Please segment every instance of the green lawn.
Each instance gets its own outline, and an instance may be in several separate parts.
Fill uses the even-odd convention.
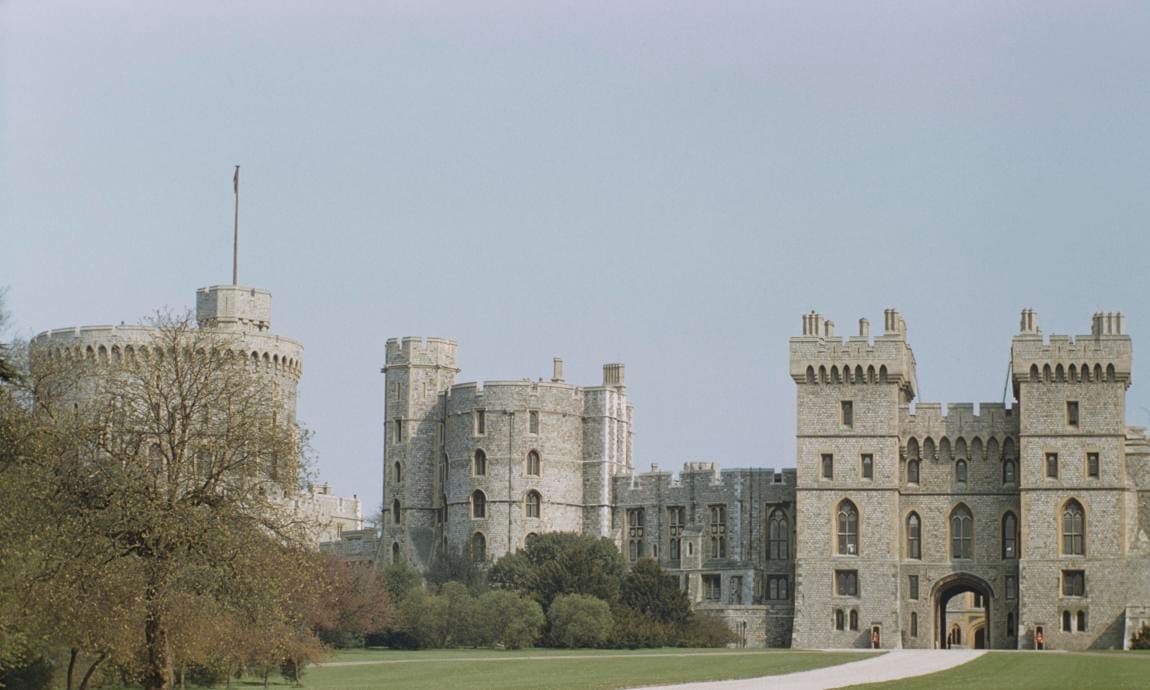
[[[565,688],[606,689],[670,683],[741,678],[794,672],[859,660],[864,654],[852,652],[801,652],[757,650],[701,650],[667,649],[627,651],[602,651],[533,649],[510,652],[483,650],[394,651],[378,650],[342,652],[330,659],[327,666],[309,668],[303,680],[307,689],[400,688],[405,690],[466,688],[470,690],[489,688],[556,690]]]
[[[1081,654],[1050,652],[991,652],[970,662],[946,671],[893,682],[851,686],[851,690],[1015,690],[1043,690],[1059,688],[1071,688],[1075,690],[1144,690],[1150,686],[1150,655],[1136,653],[1123,655],[1113,654]]]

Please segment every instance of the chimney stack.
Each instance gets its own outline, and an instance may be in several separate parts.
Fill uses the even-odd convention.
[[[859,318],[859,328],[858,335],[861,337],[869,337],[869,321],[865,318]]]
[[[550,382],[556,383],[563,382],[563,360],[559,357],[553,357],[553,374]]]
[[[624,385],[624,363],[609,363],[603,365],[603,386],[620,386]]]

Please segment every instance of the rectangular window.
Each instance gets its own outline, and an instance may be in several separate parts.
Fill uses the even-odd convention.
[[[873,479],[873,454],[862,454],[861,459],[861,473],[863,479]]]
[[[1087,473],[1088,477],[1097,479],[1100,475],[1100,470],[1099,453],[1087,453]]]
[[[486,419],[485,410],[480,409],[474,411],[474,426],[476,435],[484,435],[486,432]]]
[[[910,633],[911,637],[918,637],[918,622],[917,613],[913,612],[912,611],[910,619]]]
[[[1079,405],[1077,401],[1067,401],[1066,406],[1066,414],[1067,424],[1072,427],[1079,427]]]
[[[702,576],[704,592],[704,599],[707,601],[721,602],[722,596],[721,575],[715,574],[705,574]]]
[[[394,443],[402,443],[404,439],[403,436],[403,423],[401,419],[396,419],[394,423]]]
[[[538,434],[540,422],[539,417],[539,411],[529,411],[529,434]]]
[[[768,600],[789,600],[789,577],[785,575],[772,575],[768,577],[768,589],[767,596]]]
[[[685,507],[679,506],[668,507],[669,536],[670,560],[677,561],[681,559],[682,534],[686,524],[685,517]]]
[[[834,612],[834,626],[836,630],[841,631],[845,630],[845,617],[843,609],[836,609]]]
[[[1078,597],[1085,596],[1085,574],[1083,570],[1062,570],[1062,592],[1063,596],[1071,596]]]
[[[1017,578],[1011,574],[1005,577],[1005,595],[1007,600],[1016,600],[1018,591]]]
[[[833,454],[822,454],[821,459],[821,474],[823,479],[833,479]]]
[[[858,597],[858,577],[857,570],[835,570],[835,593],[840,596],[847,596]]]
[[[743,604],[743,576],[732,576],[730,579],[730,588],[729,603],[734,604]]]
[[[919,577],[916,575],[908,575],[908,598],[911,600],[919,600]]]
[[[1058,478],[1058,453],[1046,453],[1045,457],[1046,471],[1046,478]]]
[[[710,558],[714,559],[727,558],[726,531],[726,505],[710,505],[710,523],[709,528],[711,543]]]
[[[843,426],[850,428],[853,427],[853,402],[848,400],[849,401],[841,401],[841,418]]]
[[[628,553],[630,561],[635,561],[644,556],[645,516],[645,510],[642,508],[635,508],[626,510],[627,527],[628,533]]]

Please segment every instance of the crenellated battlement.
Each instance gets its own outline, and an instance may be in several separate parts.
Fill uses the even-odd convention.
[[[939,442],[943,439],[980,438],[984,441],[992,437],[1016,436],[1019,428],[1019,420],[1013,409],[1008,409],[1001,403],[980,403],[976,414],[973,403],[951,403],[947,405],[947,412],[943,414],[941,403],[919,403],[915,404],[913,414],[905,404],[900,411],[899,433],[902,438],[934,439]]]
[[[916,367],[913,353],[906,340],[906,322],[894,308],[884,311],[884,334],[871,339],[868,319],[859,319],[858,334],[845,339],[834,336],[834,322],[813,311],[802,316],[803,336],[790,338],[790,374],[797,384],[895,384],[905,389],[907,401],[913,398],[917,390]]]
[[[391,338],[386,341],[386,367],[402,365],[411,365],[434,366],[456,369],[457,343],[453,340],[437,337],[429,337],[425,338],[408,336],[401,338]]]
[[[1125,317],[1120,313],[1095,313],[1092,317],[1090,334],[1077,336],[1053,335],[1044,338],[1037,324],[1037,316],[1033,309],[1025,309],[1022,313],[1019,334],[1014,337],[1011,344],[1012,376],[1016,397],[1020,383],[1026,382],[1087,383],[1110,382],[1122,382],[1129,386],[1132,370],[1132,340],[1125,332]]]

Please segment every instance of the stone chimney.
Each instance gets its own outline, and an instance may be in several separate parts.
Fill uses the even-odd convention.
[[[603,386],[624,386],[624,363],[609,363],[603,365]]]
[[[563,360],[559,357],[553,357],[553,374],[550,382],[556,383],[563,382]]]

